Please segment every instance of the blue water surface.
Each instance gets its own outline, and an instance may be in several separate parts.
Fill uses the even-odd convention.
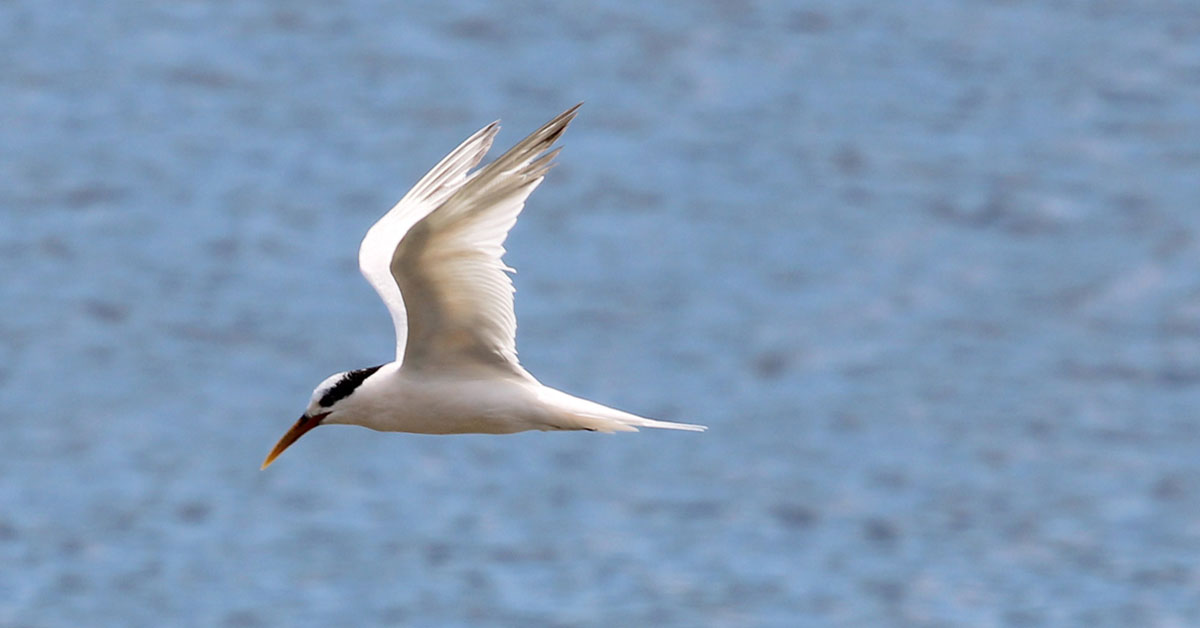
[[[0,3],[0,626],[1187,626],[1200,624],[1200,8],[1191,1],[674,2],[27,2]],[[328,427],[305,437],[265,473],[257,465],[327,374],[391,359],[391,324],[355,266],[359,238],[428,167],[478,127],[503,117],[505,147],[578,100],[587,103],[562,142],[566,149],[509,238],[524,364],[547,384],[649,416],[710,425],[709,432],[430,437]]]

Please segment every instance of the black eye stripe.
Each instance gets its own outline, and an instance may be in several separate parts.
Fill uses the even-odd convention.
[[[347,373],[333,386],[324,394],[318,402],[318,405],[322,407],[329,407],[338,401],[348,396],[358,387],[371,375],[377,371],[382,365],[355,370]]]

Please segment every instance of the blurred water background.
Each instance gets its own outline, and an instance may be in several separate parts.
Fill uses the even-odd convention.
[[[1200,624],[1200,75],[1200,5],[1190,1],[676,2],[28,2],[0,3],[0,626],[1195,626]],[[547,384],[650,416],[708,424],[710,432],[427,437],[328,427],[304,439],[265,473],[257,465],[326,374],[389,360],[393,333],[383,308],[355,268],[364,230],[462,138],[503,117],[502,148],[581,99],[588,103],[564,139],[560,164],[533,197],[510,239],[523,362]]]

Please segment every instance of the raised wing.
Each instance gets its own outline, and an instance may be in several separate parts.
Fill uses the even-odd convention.
[[[391,209],[369,229],[360,246],[359,265],[362,274],[378,294],[388,309],[394,325],[396,338],[396,361],[404,357],[407,334],[407,322],[405,304],[390,268],[393,256],[399,243],[410,228],[436,208],[464,185],[468,171],[479,163],[491,146],[499,127],[497,121],[475,133],[455,149],[430,171]]]
[[[462,369],[473,366],[497,367],[518,375],[530,377],[519,365],[515,345],[516,320],[513,305],[513,286],[502,260],[504,242],[528,196],[540,184],[558,150],[543,154],[558,139],[581,105],[574,106],[529,136],[496,160],[469,176],[447,199],[413,225],[395,249],[390,269],[407,305],[408,337],[402,361],[406,369]]]

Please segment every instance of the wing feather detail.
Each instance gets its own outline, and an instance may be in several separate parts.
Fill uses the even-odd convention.
[[[418,181],[408,193],[369,229],[360,245],[359,264],[361,273],[377,293],[388,309],[394,325],[396,338],[396,361],[401,360],[404,356],[408,332],[405,303],[390,268],[394,252],[411,227],[448,199],[466,183],[468,171],[479,163],[490,148],[499,128],[499,122],[494,122],[475,133],[461,144]]]
[[[577,113],[578,104],[543,126],[491,163],[469,175],[446,195],[444,186],[435,195],[445,194],[440,203],[413,222],[390,256],[390,271],[407,307],[407,340],[403,349],[403,366],[412,370],[444,368],[459,370],[472,366],[493,367],[531,378],[518,363],[515,341],[516,319],[513,307],[513,285],[502,260],[505,240],[527,199],[551,167],[558,150],[547,152]],[[489,145],[494,132],[486,138]]]

